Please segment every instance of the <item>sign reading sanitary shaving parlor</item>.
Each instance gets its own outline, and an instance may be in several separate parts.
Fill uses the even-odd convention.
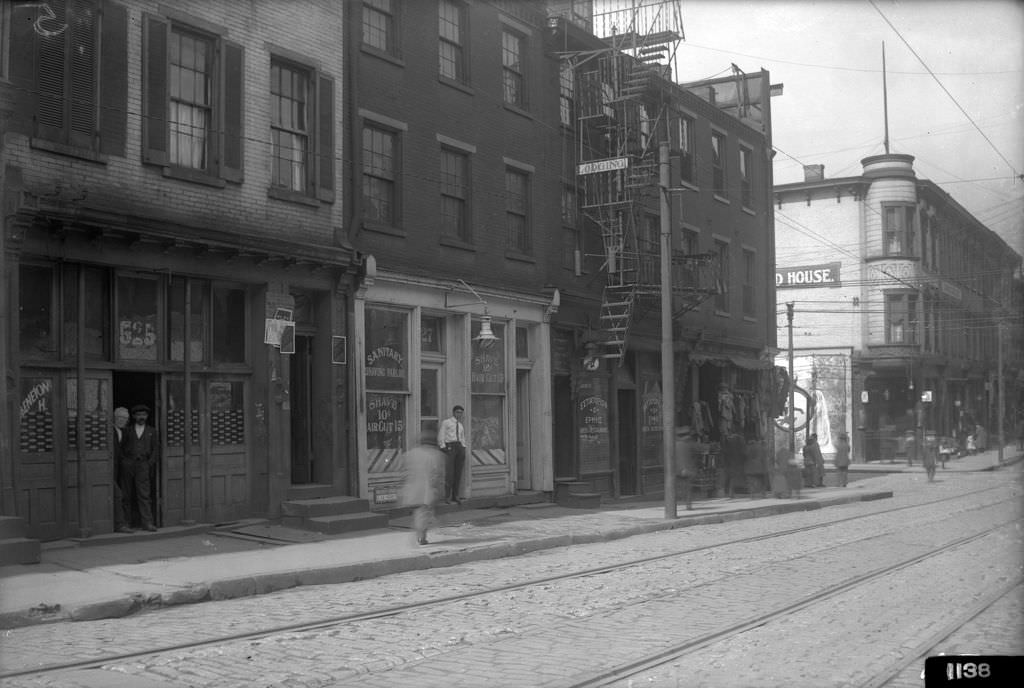
[[[841,286],[839,261],[825,264],[776,269],[776,287],[834,287]]]

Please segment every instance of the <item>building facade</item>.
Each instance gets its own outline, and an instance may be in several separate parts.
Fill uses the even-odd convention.
[[[776,186],[777,258],[776,280],[780,302],[793,303],[793,343],[795,383],[800,387],[799,416],[814,415],[804,432],[817,432],[825,454],[840,431],[850,432],[855,458],[862,460],[890,459],[907,451],[907,441],[930,436],[955,436],[962,442],[980,424],[994,437],[999,421],[998,386],[1006,384],[1007,404],[1012,406],[1019,369],[1020,311],[1014,316],[1014,274],[1021,268],[1021,257],[933,182],[916,177],[911,155],[890,153],[863,158],[861,175],[827,179],[821,166],[807,166],[803,182]],[[789,326],[781,309],[778,324],[781,338]],[[1002,375],[996,363],[1004,361]]]
[[[346,360],[359,258],[343,237],[341,177],[344,55],[338,48],[344,19],[333,2],[249,3],[241,13],[232,3],[83,0],[55,0],[45,3],[3,3],[1,183],[4,203],[0,271],[0,399],[0,513],[25,518],[32,536],[43,539],[112,531],[114,478],[109,431],[113,408],[146,404],[163,448],[153,476],[158,526],[278,515],[282,501],[313,487],[329,494],[350,494],[358,491]]]

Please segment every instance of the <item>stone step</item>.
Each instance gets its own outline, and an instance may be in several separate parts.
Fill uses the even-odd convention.
[[[41,543],[37,540],[21,537],[0,539],[0,566],[23,564],[38,564],[41,560]]]
[[[287,517],[298,517],[304,519],[323,516],[369,512],[369,503],[367,499],[347,496],[337,496],[316,499],[294,500],[282,501],[282,514]]]
[[[24,519],[20,517],[10,516],[0,516],[0,539],[15,538],[20,538],[26,535],[26,529]]]
[[[306,519],[306,528],[320,533],[334,534],[388,527],[388,518],[386,514],[374,513],[349,513],[315,517]]]

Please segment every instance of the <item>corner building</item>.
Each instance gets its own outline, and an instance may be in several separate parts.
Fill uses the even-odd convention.
[[[34,538],[47,539],[112,531],[113,470],[109,434],[113,407],[147,404],[162,445],[153,483],[158,525],[228,521],[248,516],[278,516],[285,499],[308,493],[347,495],[357,491],[346,358],[358,257],[343,239],[342,197],[335,191],[340,177],[343,56],[337,39],[344,34],[341,11],[334,2],[245,3],[243,13],[234,2],[54,0],[47,3],[3,3],[3,24],[10,51],[0,85],[4,127],[0,153],[4,205],[0,269],[0,399],[0,514],[22,517]]]

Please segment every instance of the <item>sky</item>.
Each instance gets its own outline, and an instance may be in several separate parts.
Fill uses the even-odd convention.
[[[687,82],[731,74],[732,62],[747,73],[768,69],[772,83],[784,85],[783,95],[772,98],[773,140],[776,149],[775,182],[780,184],[803,181],[803,164],[824,164],[826,178],[859,175],[861,158],[885,152],[885,110],[883,94],[882,51],[884,42],[890,152],[914,155],[916,176],[935,182],[980,221],[999,234],[1019,255],[1024,256],[1024,167],[1024,0],[679,0],[685,39],[677,48],[677,81]]]

